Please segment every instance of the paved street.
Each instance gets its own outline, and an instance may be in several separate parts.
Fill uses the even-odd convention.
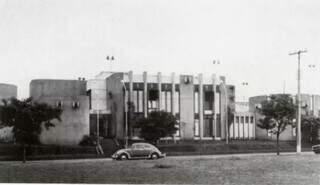
[[[184,183],[211,184],[309,184],[320,184],[320,156],[310,152],[299,155],[292,153],[287,153],[277,156],[274,154],[244,154],[230,155],[196,156],[170,157],[164,159],[152,161],[148,160],[118,161],[113,161],[109,159],[66,160],[44,161],[29,161],[25,164],[18,162],[0,162],[0,183],[13,182],[18,183],[22,182],[45,183],[167,183],[180,184]]]

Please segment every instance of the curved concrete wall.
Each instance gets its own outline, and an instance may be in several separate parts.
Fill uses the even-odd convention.
[[[61,122],[57,120],[53,120],[55,127],[48,129],[50,130],[43,129],[39,139],[42,144],[65,145],[77,145],[82,139],[84,135],[89,135],[89,98],[86,94],[86,81],[82,80],[32,80],[30,84],[30,96],[34,98],[35,101],[40,102],[46,103],[53,106],[57,106],[57,102],[61,102],[62,106],[61,107],[63,111],[61,117]],[[80,106],[77,108],[73,108],[73,103],[78,102]]]
[[[55,97],[73,96],[86,95],[86,81],[82,80],[58,80],[42,79],[38,79],[36,80],[32,80],[30,84],[30,96],[31,96],[35,99],[37,99],[42,96],[57,96]]]
[[[87,96],[79,96],[77,97],[42,97],[40,101],[54,106],[58,100],[59,101],[63,102],[62,107],[63,112],[61,116],[61,122],[57,120],[52,120],[55,126],[47,130],[43,126],[43,129],[39,139],[42,144],[67,145],[78,145],[82,139],[84,135],[89,135],[89,100]],[[77,110],[72,107],[72,102],[79,102],[80,106]]]

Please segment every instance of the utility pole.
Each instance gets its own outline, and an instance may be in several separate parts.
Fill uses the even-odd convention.
[[[296,133],[297,133],[296,137],[297,143],[296,150],[297,153],[301,153],[301,102],[300,85],[301,81],[300,76],[301,75],[300,68],[300,57],[301,53],[305,53],[308,51],[306,50],[299,50],[299,51],[291,53],[288,54],[291,55],[298,55],[298,92],[297,97],[298,107],[297,124],[297,129]]]

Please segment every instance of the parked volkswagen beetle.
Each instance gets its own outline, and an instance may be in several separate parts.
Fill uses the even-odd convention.
[[[121,149],[117,151],[111,156],[113,160],[114,159],[118,160],[137,159],[156,159],[165,157],[166,155],[165,153],[161,153],[159,150],[159,149],[152,145],[147,143],[133,143],[132,146],[126,149]]]

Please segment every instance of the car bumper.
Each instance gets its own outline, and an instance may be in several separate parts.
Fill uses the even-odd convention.
[[[112,159],[117,159],[119,156],[115,154],[114,154],[112,155],[111,156]]]
[[[159,155],[159,158],[163,158],[166,157],[166,153],[163,153]]]

